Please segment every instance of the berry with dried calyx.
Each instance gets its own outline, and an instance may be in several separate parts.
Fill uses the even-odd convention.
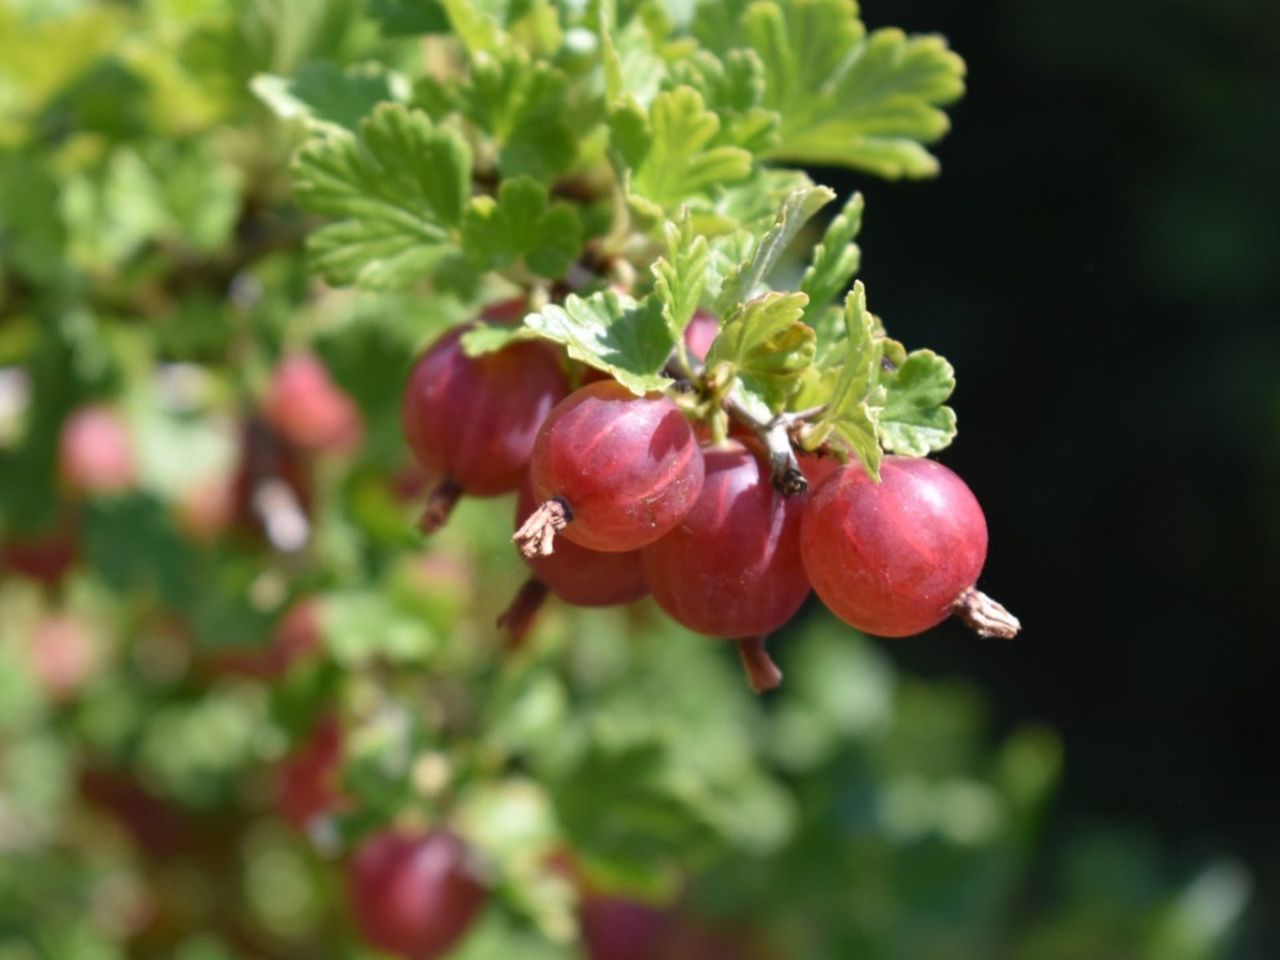
[[[523,639],[548,592],[573,605],[595,607],[629,603],[641,599],[648,591],[638,551],[606,552],[591,550],[568,540],[561,540],[553,553],[525,558],[534,575],[524,584],[509,608],[499,619],[499,625],[507,629],[510,644],[518,645]],[[530,481],[522,483],[516,511],[516,527],[520,528],[539,506]]]
[[[526,557],[552,553],[557,533],[577,544],[597,551],[620,552],[635,550],[657,540],[678,524],[697,499],[703,480],[703,459],[692,430],[676,405],[660,394],[637,396],[612,380],[582,386],[553,409],[537,437],[530,468],[534,492],[542,503],[513,537]]]
[[[1013,637],[1021,625],[1000,605],[974,588],[987,553],[988,537],[985,517],[974,495],[957,475],[935,460],[889,456],[881,463],[881,482],[875,483],[860,464],[851,464],[829,476],[811,496],[802,521],[801,551],[807,573],[819,597],[842,620],[868,633],[894,638],[919,633],[956,614],[983,636]]]

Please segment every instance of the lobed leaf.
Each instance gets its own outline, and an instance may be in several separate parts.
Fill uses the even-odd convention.
[[[768,156],[790,162],[846,166],[889,178],[933,176],[939,163],[923,146],[939,140],[950,127],[941,107],[958,99],[964,92],[964,63],[939,36],[908,36],[898,29],[883,29],[867,35],[853,0],[797,0],[781,5],[771,0],[758,0],[745,11],[741,26],[746,42],[763,60],[767,81],[766,104],[781,116],[781,135]]]
[[[800,289],[809,295],[810,301],[805,314],[805,322],[816,326],[821,314],[844,289],[857,272],[860,264],[860,250],[853,240],[860,230],[864,205],[861,193],[854,193],[838,216],[832,220],[812,255],[811,261],[801,280]]]
[[[954,370],[947,360],[930,350],[916,350],[903,357],[901,345],[891,340],[885,347],[885,358],[890,364],[880,366],[878,380],[885,390],[884,405],[879,418],[880,440],[886,450],[909,456],[924,456],[949,445],[956,435],[956,416],[952,408],[945,405],[955,386]]]
[[[483,131],[492,136],[498,147],[498,165],[502,174],[509,177],[524,174],[547,180],[569,169],[577,158],[577,145],[574,133],[569,124],[568,79],[562,71],[544,62],[532,60],[519,48],[508,48],[492,56],[481,52],[473,59],[466,80],[456,90],[460,111]]]
[[[662,228],[667,253],[650,267],[654,278],[654,292],[662,304],[663,317],[675,343],[680,343],[685,330],[698,307],[707,283],[710,258],[710,249],[704,236],[695,236],[691,219],[686,208],[678,222],[667,221]]]
[[[616,109],[610,113],[610,127],[616,156],[621,159],[627,182],[629,199],[645,213],[656,218],[685,200],[704,195],[713,187],[746,179],[752,171],[753,159],[749,152],[737,147],[713,145],[721,126],[719,117],[706,107],[700,94],[693,87],[682,86],[656,95],[647,114],[633,103]]]
[[[734,49],[719,57],[701,50],[673,65],[672,77],[678,85],[691,86],[701,94],[708,108],[716,112],[721,119],[722,127],[718,142],[743,148],[755,154],[764,154],[776,145],[780,120],[776,112],[764,107],[765,81],[763,62],[753,50]]]
[[[664,319],[661,302],[653,295],[638,303],[628,296],[610,290],[596,293],[586,299],[570,294],[562,305],[549,305],[525,318],[525,325],[543,337],[564,345],[570,357],[608,373],[637,395],[665,388],[672,381],[661,373],[671,354],[675,341]]]
[[[726,316],[721,331],[707,354],[707,374],[713,382],[736,381],[736,389],[740,397],[760,419],[767,420],[784,408],[787,399],[814,358],[814,331],[801,321],[807,300],[803,293],[768,293],[736,308]]]
[[[337,219],[314,233],[308,243],[316,266],[331,283],[387,288],[407,286],[421,279],[436,261],[454,246],[470,190],[470,150],[458,134],[436,127],[426,115],[397,104],[384,104],[360,125],[360,135],[333,129],[301,148],[294,163],[295,197],[302,208]]]
[[[281,119],[300,119],[310,125],[322,128],[331,125],[355,131],[361,120],[381,102],[407,100],[409,90],[405,77],[378,64],[356,64],[343,69],[330,61],[303,64],[292,78],[267,73],[255,76],[249,85],[254,94]]]
[[[519,259],[535,274],[551,279],[559,278],[576,259],[581,249],[581,224],[574,208],[563,201],[549,205],[547,188],[528,176],[502,182],[498,197],[478,196],[472,199],[464,216],[462,235],[464,248],[478,269],[485,270],[504,267]]]
[[[879,440],[878,422],[883,400],[883,388],[875,384],[880,352],[876,339],[876,322],[867,310],[864,286],[858,281],[846,299],[844,315],[847,335],[845,355],[839,376],[825,410],[816,422],[802,436],[802,444],[809,450],[829,442],[858,457],[870,476],[878,481],[882,453]]]
[[[834,198],[834,192],[827,187],[810,185],[791,191],[778,211],[772,225],[755,245],[751,257],[744,260],[726,277],[717,300],[716,309],[719,314],[727,313],[735,304],[744,302],[753,296],[801,229],[815,213]]]

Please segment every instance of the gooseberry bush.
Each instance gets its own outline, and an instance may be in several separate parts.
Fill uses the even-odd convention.
[[[1218,956],[1245,902],[1245,879],[1230,862],[1171,878],[1157,858],[1119,834],[1084,837],[1059,854],[1038,842],[1061,759],[1054,734],[1030,724],[993,739],[976,692],[900,673],[875,637],[914,635],[956,615],[987,636],[1012,635],[1017,620],[978,590],[988,533],[977,497],[933,456],[956,438],[950,364],[892,339],[859,278],[863,194],[838,197],[805,170],[847,169],[867,184],[930,177],[965,68],[941,37],[866,27],[853,0],[271,0],[0,3],[0,893],[0,959],[659,960],[922,957]]]

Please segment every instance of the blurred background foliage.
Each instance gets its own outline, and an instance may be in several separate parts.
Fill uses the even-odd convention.
[[[1270,175],[1280,22],[1259,3],[1100,3],[880,4],[868,19],[946,33],[971,64],[971,90],[942,149],[942,181],[889,187],[821,172],[820,180],[868,192],[865,273],[904,338],[937,346],[959,367],[963,441],[945,456],[984,500],[993,530],[989,579],[1023,613],[1027,634],[1014,646],[980,644],[949,627],[894,645],[862,639],[814,609],[776,644],[787,683],[765,702],[749,696],[728,648],[677,630],[649,606],[589,613],[551,605],[526,651],[505,654],[492,621],[521,583],[506,500],[470,503],[428,544],[414,531],[416,478],[398,433],[399,390],[412,352],[460,313],[451,302],[336,292],[313,284],[298,245],[309,223],[288,202],[288,157],[296,139],[250,90],[258,74],[290,75],[309,60],[407,62],[416,46],[387,36],[354,0],[154,0],[130,3],[0,0],[0,714],[0,960],[372,957],[348,929],[338,862],[345,840],[390,819],[450,823],[481,852],[497,894],[459,959],[583,957],[576,928],[594,902],[677,915],[708,944],[687,956],[838,958],[1183,958],[1260,956],[1276,906],[1275,755],[1264,735],[1279,623],[1267,589],[1276,571],[1279,393],[1273,373],[1277,191]],[[364,434],[355,453],[299,454],[267,439],[260,417],[280,357],[313,352],[358,408]],[[106,403],[125,421],[136,450],[137,483],[123,495],[71,498],[56,478],[58,436],[69,411]],[[335,714],[342,730],[342,800],[336,816],[297,827],[282,776]],[[241,474],[267,457],[307,514],[305,550],[273,550],[244,510]],[[323,649],[277,661],[288,615],[315,603]],[[69,622],[77,638],[51,666],[34,651]],[[387,1],[367,5],[385,24],[435,7]],[[52,563],[71,566],[54,587],[31,575]]]

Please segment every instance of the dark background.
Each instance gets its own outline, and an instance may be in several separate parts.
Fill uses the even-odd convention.
[[[953,625],[888,647],[916,673],[970,676],[994,695],[999,726],[1042,719],[1062,732],[1066,751],[1066,780],[1054,820],[1061,835],[1080,822],[1108,822],[1147,833],[1176,869],[1210,853],[1234,852],[1245,858],[1258,885],[1253,919],[1270,927],[1263,940],[1280,942],[1280,517],[1280,4],[1239,0],[1009,0],[994,3],[912,2],[866,3],[868,23],[943,32],[969,63],[969,94],[952,112],[955,130],[938,146],[944,175],[934,182],[888,185],[823,170],[818,179],[868,195],[862,239],[869,304],[910,347],[928,344],[957,366],[960,437],[941,458],[968,480],[987,510],[993,546],[982,584],[1023,618],[1025,633],[1012,644],[976,641]]]

